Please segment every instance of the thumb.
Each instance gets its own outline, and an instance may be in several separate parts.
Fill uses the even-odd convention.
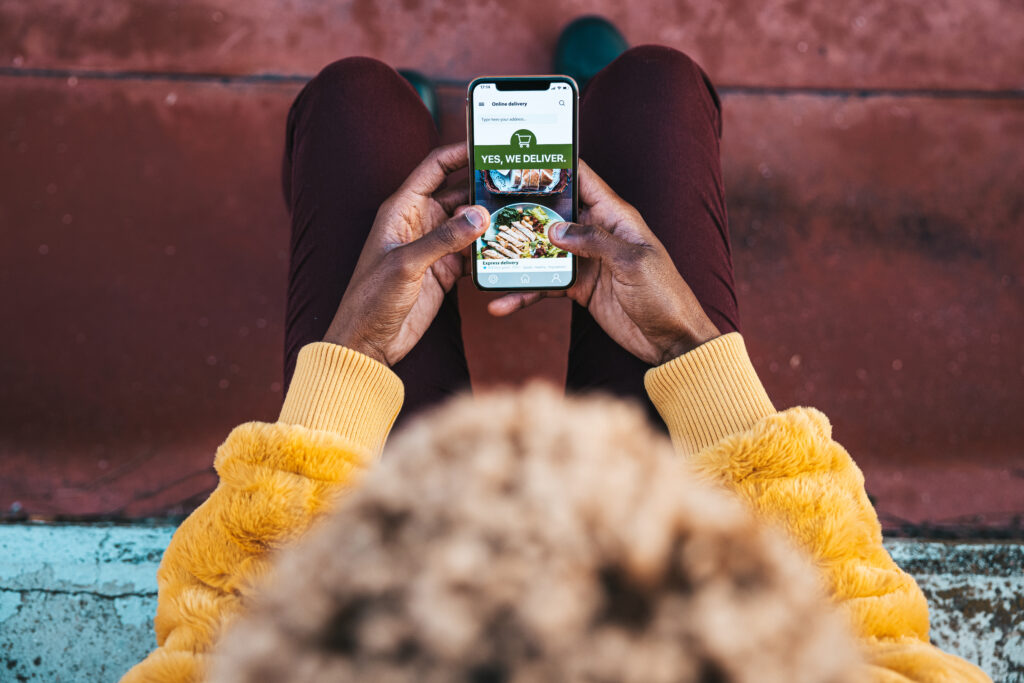
[[[560,222],[550,225],[548,231],[548,237],[553,244],[578,256],[588,258],[613,259],[624,246],[623,242],[601,227],[567,222]]]
[[[416,240],[395,250],[400,253],[400,258],[420,270],[424,271],[441,258],[449,254],[458,252],[472,244],[474,240],[486,231],[490,218],[489,213],[480,206],[472,205]]]

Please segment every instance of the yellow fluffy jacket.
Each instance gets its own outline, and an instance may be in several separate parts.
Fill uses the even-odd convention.
[[[734,332],[707,343],[685,355],[647,372],[646,389],[666,422],[676,449],[704,474],[724,484],[751,507],[758,517],[782,527],[819,567],[832,600],[847,617],[860,641],[873,681],[989,681],[977,667],[930,645],[927,601],[913,579],[898,568],[882,545],[881,527],[865,493],[863,476],[846,451],[832,440],[830,422],[813,408],[776,411],[758,380],[740,335]],[[403,384],[388,368],[348,348],[318,342],[303,348],[278,423],[246,423],[234,429],[217,453],[215,463],[221,481],[215,491],[176,531],[158,570],[159,600],[155,624],[157,649],[125,675],[123,682],[201,681],[213,646],[226,625],[238,616],[270,569],[272,552],[301,536],[376,459],[403,402]]]

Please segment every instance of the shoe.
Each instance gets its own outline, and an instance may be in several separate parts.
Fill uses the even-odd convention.
[[[599,16],[584,16],[574,20],[564,28],[560,35],[555,49],[554,62],[555,73],[568,75],[575,79],[581,91],[587,82],[612,61],[628,49],[629,45],[622,33],[609,21]]]
[[[420,72],[413,70],[403,69],[399,69],[398,73],[409,82],[417,93],[431,115],[434,121],[436,127],[440,128],[440,108],[436,90],[432,81]]]

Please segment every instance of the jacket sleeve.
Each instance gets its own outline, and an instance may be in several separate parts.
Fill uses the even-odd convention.
[[[377,456],[401,406],[404,391],[400,379],[383,365],[348,348],[317,342],[303,348],[278,423],[251,422],[236,427],[217,451],[214,463],[220,479],[216,490],[179,527],[166,550],[157,574],[159,591],[155,628],[158,648],[123,677],[123,683],[201,681],[206,657],[221,631],[239,613],[270,566],[272,552],[300,537]]]
[[[757,377],[738,332],[714,339],[685,355],[649,371],[645,380],[648,392],[666,422],[677,450],[689,457],[699,472],[721,483],[745,500],[759,517],[784,529],[821,569],[830,595],[847,617],[862,644],[873,681],[987,681],[991,679],[974,666],[929,644],[928,604],[914,579],[898,568],[882,544],[881,526],[866,494],[863,475],[846,451],[831,438],[831,425],[822,413],[805,407],[776,412]]]

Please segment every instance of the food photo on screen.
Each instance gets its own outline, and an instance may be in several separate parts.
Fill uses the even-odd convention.
[[[490,226],[478,243],[478,258],[489,260],[542,258],[563,258],[567,256],[567,252],[553,245],[548,238],[548,225],[565,219],[550,208],[538,204],[525,202],[506,206],[492,213]]]

